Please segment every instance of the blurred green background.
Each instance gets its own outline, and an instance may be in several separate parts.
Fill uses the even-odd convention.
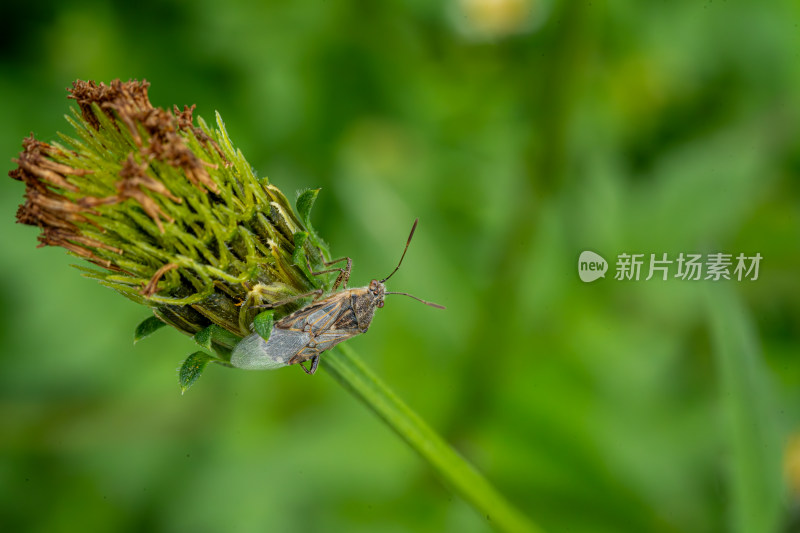
[[[799,531],[800,447],[791,437],[800,429],[800,98],[800,8],[796,2],[546,2],[534,0],[483,0],[355,2],[78,2],[3,2],[0,41],[0,141],[7,171],[30,131],[43,141],[68,132],[66,89],[74,79],[147,78],[154,106],[197,104],[197,114],[211,121],[216,109],[253,167],[288,194],[306,187],[322,187],[312,220],[335,254],[354,258],[352,287],[393,269],[415,216],[421,222],[403,267],[388,285],[449,306],[443,313],[398,296],[388,300],[367,334],[349,341],[376,373],[478,468],[517,506],[548,531],[599,532]],[[214,367],[182,398],[174,370],[196,345],[169,329],[132,347],[133,328],[149,312],[68,268],[75,261],[61,249],[35,249],[37,230],[13,224],[24,187],[8,178],[0,181],[3,220],[0,287],[0,527],[5,531],[219,531],[478,532],[493,525],[442,486],[428,467],[373,415],[322,372],[311,378],[295,368],[259,373]],[[614,281],[613,264],[618,253],[719,252],[763,255],[758,281]],[[583,249],[598,252],[612,263],[606,279],[584,285],[576,275],[577,257]]]

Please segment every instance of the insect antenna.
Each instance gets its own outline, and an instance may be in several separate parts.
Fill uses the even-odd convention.
[[[401,264],[409,246],[414,233],[418,223],[418,217],[414,222],[403,253],[398,264],[391,274],[379,282],[383,283],[393,276],[399,268]]]
[[[410,294],[402,292],[385,292],[385,294],[394,294],[405,295],[410,297],[427,305],[440,309],[446,309],[446,307],[435,303],[426,301],[419,298]]]

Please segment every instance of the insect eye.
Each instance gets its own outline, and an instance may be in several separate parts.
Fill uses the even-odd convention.
[[[384,305],[384,301],[382,300],[377,303],[377,307],[382,308]]]

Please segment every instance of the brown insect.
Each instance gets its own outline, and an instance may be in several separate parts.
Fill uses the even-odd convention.
[[[245,338],[232,350],[231,363],[235,367],[247,369],[273,369],[288,365],[299,364],[307,374],[315,374],[320,354],[340,343],[367,331],[373,319],[376,308],[384,307],[384,295],[393,294],[406,295],[427,305],[441,309],[446,307],[426,301],[404,292],[386,292],[385,283],[400,267],[418,223],[417,218],[413,225],[400,261],[390,275],[380,281],[373,279],[367,287],[346,289],[351,272],[352,260],[346,257],[323,263],[328,267],[346,260],[346,266],[310,273],[317,275],[339,271],[332,288],[333,293],[324,299],[317,300],[283,318],[274,324],[267,340],[256,332]],[[274,308],[311,295],[318,299],[323,293],[321,289],[265,306]],[[309,368],[301,364],[311,360]],[[335,293],[341,284],[343,289]]]

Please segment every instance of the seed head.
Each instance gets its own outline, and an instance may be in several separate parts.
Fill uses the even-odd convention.
[[[214,348],[229,347],[240,337],[250,333],[257,306],[329,286],[331,279],[311,276],[307,264],[317,271],[327,250],[310,225],[309,212],[318,191],[306,191],[298,197],[298,215],[281,191],[262,178],[257,178],[241,152],[233,147],[219,114],[213,130],[201,118],[193,119],[194,106],[170,111],[151,106],[148,96],[149,82],[115,80],[110,84],[76,81],[68,93],[79,105],[67,119],[74,128],[74,136],[60,135],[60,142],[46,143],[31,136],[23,140],[23,149],[10,176],[25,183],[25,201],[18,210],[17,222],[40,227],[39,246],[60,246],[95,265],[77,266],[89,277],[150,308],[160,320],[192,336],[216,324],[231,340],[212,339]]]

